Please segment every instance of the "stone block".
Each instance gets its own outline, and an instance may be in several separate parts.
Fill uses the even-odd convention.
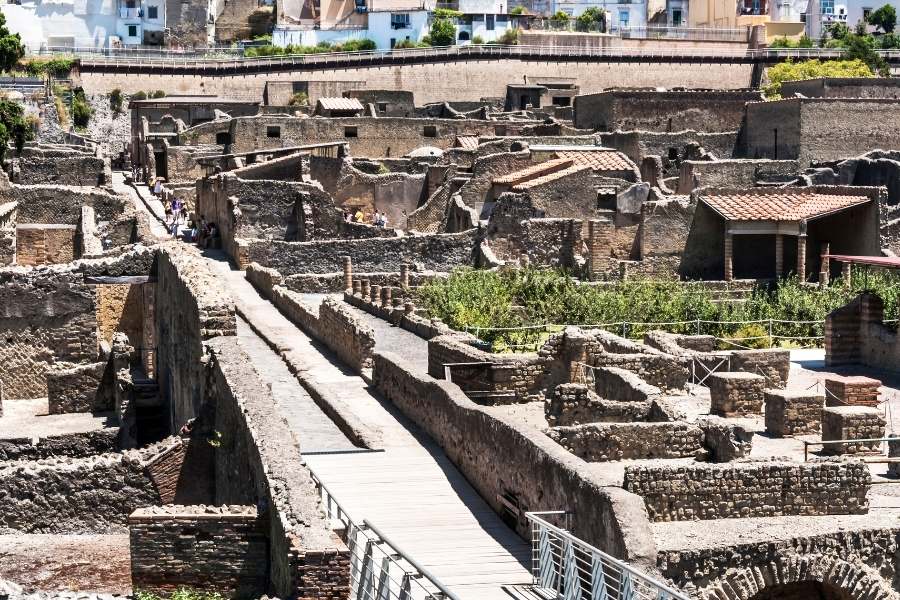
[[[766,385],[766,378],[761,375],[743,372],[724,372],[712,374],[708,379],[711,399],[711,414],[727,417],[761,413],[764,399],[764,392]]]
[[[876,408],[857,406],[844,406],[840,407],[825,407],[822,414],[822,442],[833,440],[851,440],[881,438],[885,435],[885,420]],[[881,442],[860,442],[849,444],[824,444],[824,452],[831,454],[850,454],[880,452]]]
[[[765,393],[765,422],[766,432],[775,437],[782,437],[817,433],[821,430],[822,412],[824,401],[824,396],[806,391],[791,391],[775,389],[767,389]]]
[[[875,379],[859,376],[832,376],[825,379],[826,401],[826,406],[861,406],[876,407],[878,403],[879,389],[881,382]]]

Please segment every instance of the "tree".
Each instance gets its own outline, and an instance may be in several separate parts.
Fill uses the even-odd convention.
[[[453,21],[449,17],[437,16],[437,11],[435,11],[435,18],[432,23],[428,37],[432,46],[449,46],[454,44],[456,40],[456,27]]]
[[[592,31],[606,32],[606,10],[596,7],[589,7],[577,17],[575,21],[575,26],[576,30],[585,32]]]
[[[558,11],[550,17],[550,23],[552,28],[557,29],[568,29],[570,18],[568,14],[561,10]]]
[[[776,99],[780,97],[781,84],[785,81],[799,80],[826,77],[849,77],[853,78],[868,77],[873,77],[873,71],[863,60],[841,60],[829,61],[809,60],[800,62],[785,61],[770,68],[767,73],[768,83],[763,86],[764,94],[770,99]]]
[[[869,23],[879,28],[886,33],[892,33],[896,26],[897,17],[895,8],[890,3],[882,6],[870,14],[867,20]]]
[[[0,13],[0,69],[6,72],[11,71],[16,65],[20,59],[24,56],[25,50],[22,44],[19,34],[11,34],[6,25],[6,19],[4,14]]]
[[[24,119],[23,116],[24,111],[22,105],[16,102],[3,99],[0,99],[0,158],[4,157],[9,141],[13,141],[17,152],[21,152],[25,142],[33,137],[33,132]]]
[[[875,51],[874,46],[875,42],[873,36],[862,36],[854,34],[850,34],[844,40],[846,49],[844,55],[849,60],[860,60],[871,68],[871,70],[885,77],[890,75],[889,67],[884,58]]]
[[[835,22],[830,24],[826,30],[827,34],[831,36],[835,40],[842,40],[846,38],[850,33],[848,26],[842,22]]]

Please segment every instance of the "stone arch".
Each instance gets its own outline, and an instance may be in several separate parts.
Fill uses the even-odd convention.
[[[897,597],[889,582],[882,578],[876,570],[857,562],[849,562],[834,556],[818,554],[804,555],[780,556],[771,562],[744,568],[728,570],[723,576],[698,591],[695,597],[707,600],[751,600],[764,590],[806,582],[823,584],[841,590],[852,600],[893,599]]]

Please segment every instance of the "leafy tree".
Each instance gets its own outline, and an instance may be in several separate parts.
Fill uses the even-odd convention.
[[[24,112],[22,105],[16,102],[4,99],[0,99],[0,158],[3,158],[9,142],[13,141],[15,147],[18,153],[22,150],[25,142],[33,137],[33,130],[25,120],[23,116]]]
[[[72,116],[73,122],[76,127],[83,128],[87,126],[93,112],[84,94],[83,90],[79,89],[74,94],[72,100]]]
[[[6,24],[6,19],[4,14],[0,13],[0,70],[7,72],[12,70],[17,64],[20,59],[24,56],[25,50],[20,38],[19,34],[11,34]]]
[[[767,73],[768,83],[762,88],[768,98],[775,99],[780,97],[781,84],[785,81],[808,79],[822,77],[873,77],[873,70],[863,60],[845,60],[829,61],[810,60],[799,62],[786,61],[770,68]]]
[[[432,46],[449,46],[454,44],[456,40],[456,27],[453,21],[448,17],[442,16],[438,16],[438,11],[435,11],[435,18],[432,23],[429,34],[430,42]]]
[[[882,6],[870,14],[867,20],[871,24],[879,28],[886,33],[892,33],[895,28],[897,20],[896,10],[893,5],[887,4]]]
[[[882,76],[890,76],[889,67],[883,57],[876,52],[874,48],[875,43],[873,36],[862,36],[855,34],[850,34],[844,39],[845,45],[845,57],[849,60],[860,60],[870,67],[870,69]]]
[[[123,96],[121,91],[119,88],[115,88],[110,92],[109,99],[110,103],[110,107],[113,112],[117,114],[122,112],[123,104]]]
[[[558,29],[568,29],[570,18],[568,14],[561,10],[558,11],[550,17],[550,21],[551,27]]]
[[[833,40],[843,40],[850,34],[850,30],[846,24],[841,22],[834,22],[827,27],[826,32]]]
[[[900,38],[897,34],[891,33],[886,33],[878,37],[877,42],[879,48],[887,50],[900,48]]]
[[[596,7],[589,7],[575,19],[575,27],[577,31],[595,31],[606,32],[606,10]]]
[[[528,14],[527,9],[523,6],[517,6],[512,8],[509,12],[510,15],[517,16]]]
[[[518,28],[511,28],[504,31],[503,33],[497,40],[499,44],[508,45],[514,45],[518,44],[519,30]]]

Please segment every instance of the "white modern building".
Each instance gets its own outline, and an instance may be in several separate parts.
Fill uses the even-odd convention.
[[[563,11],[571,17],[577,17],[589,7],[603,8],[607,13],[607,22],[609,31],[614,32],[621,29],[646,27],[648,10],[647,0],[555,0],[552,13]]]
[[[809,4],[807,11],[807,34],[811,37],[820,37],[829,23],[840,22],[846,24],[851,30],[861,21],[868,17],[870,13],[885,5],[890,4],[900,13],[900,0],[808,0]]]
[[[430,29],[429,18],[435,6],[434,0],[426,2],[419,0],[370,0],[371,6],[368,15],[368,37],[374,41],[379,49],[392,48],[397,44],[404,41],[419,42],[428,34]]]
[[[0,4],[0,9],[6,18],[8,27],[12,32],[19,33],[25,45],[32,50],[48,47],[86,47],[101,48],[132,45],[159,45],[164,42],[166,0],[22,0],[18,4],[8,3]]]

